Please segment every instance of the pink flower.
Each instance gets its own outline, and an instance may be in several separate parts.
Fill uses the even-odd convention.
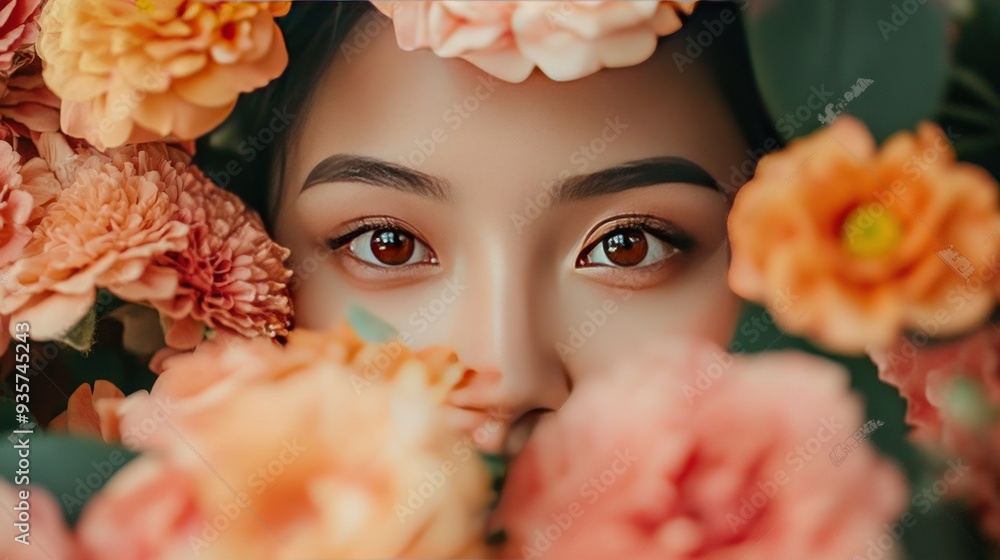
[[[524,81],[536,66],[550,78],[560,81],[574,80],[606,67],[622,67],[641,63],[654,52],[658,37],[672,33],[681,27],[680,13],[690,13],[694,4],[645,0],[626,2],[597,1],[571,3],[536,1],[486,1],[445,0],[404,2],[388,1],[373,2],[380,11],[392,18],[399,45],[406,50],[429,48],[441,57],[461,57],[499,78],[512,82]]]
[[[399,383],[375,383],[360,390],[354,380],[364,372],[353,361],[369,347],[334,332],[291,339],[287,348],[262,338],[213,345],[170,358],[150,394],[130,395],[118,409],[126,445],[144,450],[161,465],[134,475],[127,466],[119,476],[136,482],[110,483],[108,492],[83,513],[80,536],[89,551],[102,558],[231,558],[273,560],[308,558],[470,557],[482,553],[486,508],[491,496],[487,474],[474,454],[455,450],[463,435],[447,430],[441,416],[439,395],[402,380],[433,379],[441,363],[421,361],[413,355],[397,363]],[[447,481],[441,485],[426,482],[440,471]],[[131,536],[119,539],[122,525]]]
[[[33,206],[33,198],[29,192],[21,189],[22,182],[20,157],[9,143],[0,141],[0,267],[6,267],[18,257],[31,238],[31,231],[27,225]]]
[[[966,337],[950,342],[918,347],[911,342],[910,337],[901,337],[897,344],[890,348],[868,350],[877,368],[880,379],[898,390],[907,403],[906,421],[913,429],[911,437],[925,444],[938,444],[944,435],[944,410],[948,393],[958,379],[964,378],[975,382],[982,388],[984,397],[995,405],[1000,405],[1000,335],[990,325]]]
[[[898,470],[880,458],[871,446],[862,443],[837,467],[829,456],[835,445],[844,441],[863,423],[861,402],[849,393],[847,372],[830,363],[798,353],[735,358],[710,345],[689,341],[665,347],[578,389],[562,409],[542,421],[520,456],[513,463],[496,517],[508,534],[504,557],[660,559],[664,558],[753,559],[849,558],[864,552],[868,542],[906,509],[906,486]],[[699,376],[712,381],[706,389]]]
[[[907,337],[889,349],[870,349],[870,354],[879,371],[879,379],[898,389],[907,404],[906,422],[913,428],[909,436],[926,449],[959,459],[959,463],[970,467],[949,488],[949,495],[964,497],[971,509],[979,512],[982,530],[993,539],[1000,540],[1000,495],[996,490],[1000,477],[1000,422],[997,417],[1000,406],[1000,336],[991,325],[961,339],[931,346],[918,346]],[[960,400],[963,389],[967,392],[964,400]]]
[[[198,557],[188,541],[206,520],[196,506],[193,485],[186,471],[150,457],[140,457],[122,468],[86,505],[77,529],[80,546],[91,558],[109,560],[133,560],[172,559],[178,560]]]
[[[17,487],[0,478],[0,503],[4,512],[4,521],[0,526],[0,554],[6,560],[87,560],[78,547],[63,518],[61,509],[57,501],[43,488],[33,486]],[[22,533],[16,525],[18,515],[26,510],[22,502],[24,491],[27,495],[30,534],[27,538],[28,545],[14,540]]]
[[[15,65],[15,56],[22,50],[31,46],[37,38],[39,33],[38,18],[41,12],[42,0],[12,0],[0,9],[0,73],[8,73]]]
[[[144,158],[139,154],[131,157],[140,169],[156,169],[167,181],[166,193],[178,208],[174,219],[188,226],[188,244],[183,250],[164,253],[154,259],[158,265],[177,271],[180,279],[178,290],[167,299],[155,300],[151,303],[160,313],[166,327],[166,341],[169,346],[180,349],[191,349],[204,338],[205,329],[209,328],[249,337],[261,336],[272,337],[287,335],[292,313],[287,283],[293,272],[284,264],[291,251],[271,239],[258,215],[243,204],[237,196],[214,185],[195,168],[150,154]]]

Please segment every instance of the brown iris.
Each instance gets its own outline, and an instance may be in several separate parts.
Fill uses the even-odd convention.
[[[627,267],[636,266],[644,260],[648,252],[648,245],[645,234],[642,230],[634,228],[622,228],[611,232],[603,238],[602,242],[605,253],[609,261],[618,266]]]
[[[395,229],[380,229],[374,231],[370,242],[370,249],[375,258],[386,265],[397,266],[407,263],[414,253],[415,245],[413,237],[401,230]]]

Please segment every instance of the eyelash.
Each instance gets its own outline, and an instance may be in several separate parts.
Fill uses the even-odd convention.
[[[350,230],[344,233],[328,239],[325,244],[332,251],[337,251],[346,247],[359,237],[367,233],[385,229],[402,231],[412,237],[415,242],[426,248],[429,258],[427,263],[415,263],[405,266],[412,266],[416,264],[437,264],[437,257],[426,242],[418,235],[413,232],[413,228],[402,222],[386,217],[367,217],[358,220]],[[394,268],[390,266],[383,267],[365,262],[360,259],[356,259],[370,268],[382,268],[388,270]]]
[[[586,237],[587,241],[583,246],[576,260],[576,268],[587,268],[606,265],[596,265],[585,261],[589,256],[605,239],[608,235],[618,230],[635,229],[646,233],[676,249],[678,253],[686,253],[694,249],[697,243],[693,237],[682,231],[672,223],[650,216],[641,215],[623,216],[609,219],[595,227]]]

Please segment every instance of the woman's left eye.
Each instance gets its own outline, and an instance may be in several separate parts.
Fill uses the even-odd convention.
[[[600,266],[622,268],[639,268],[659,263],[682,251],[678,248],[637,226],[623,226],[615,229],[605,234],[595,242],[591,243],[582,251],[577,263],[577,267],[596,267]]]
[[[435,257],[426,245],[409,232],[402,229],[386,227],[363,232],[352,239],[346,247],[352,256],[369,265],[386,268],[399,267],[415,264],[435,262]]]

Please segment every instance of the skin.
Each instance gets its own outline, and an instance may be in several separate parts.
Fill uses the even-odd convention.
[[[689,159],[722,182],[745,157],[746,143],[716,84],[698,61],[679,73],[670,57],[675,43],[666,41],[648,61],[628,69],[606,70],[572,82],[557,83],[535,72],[524,84],[509,84],[490,77],[462,59],[442,59],[428,51],[402,52],[389,27],[349,63],[338,55],[318,84],[310,105],[299,113],[278,195],[276,238],[291,249],[298,273],[294,295],[297,327],[326,328],[341,322],[351,304],[361,306],[396,327],[412,345],[446,344],[479,373],[464,380],[451,396],[457,422],[470,429],[487,421],[488,435],[476,439],[481,449],[496,452],[517,439],[539,413],[557,409],[580,383],[610,373],[611,363],[667,336],[696,335],[728,345],[740,306],[725,282],[728,260],[725,223],[729,201],[715,189],[684,183],[661,183],[575,200],[552,200],[546,187],[567,175],[581,176],[640,159],[677,156]],[[608,219],[642,215],[674,223],[695,245],[655,264],[635,267],[579,266],[586,248],[616,226],[593,230]],[[326,251],[326,242],[355,228],[360,218],[392,217],[427,246],[437,263],[385,268],[365,264],[346,247]],[[447,183],[447,197],[440,199],[352,180],[321,181],[302,189],[315,166],[336,153],[384,159]],[[646,254],[674,251],[650,234]]]

